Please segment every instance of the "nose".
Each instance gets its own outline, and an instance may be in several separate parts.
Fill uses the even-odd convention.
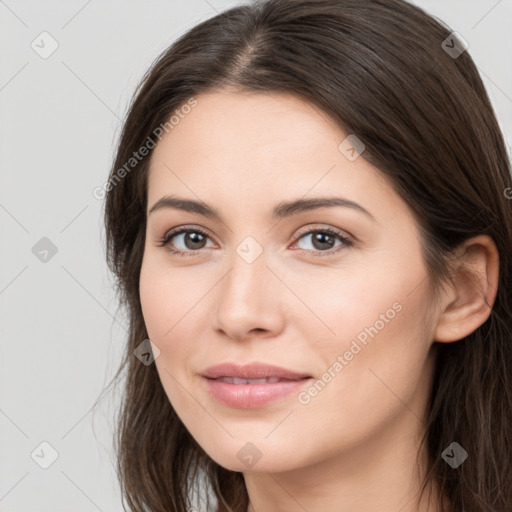
[[[214,324],[214,330],[219,331],[230,338],[240,341],[255,337],[273,337],[279,334],[284,327],[283,301],[285,297],[283,285],[269,268],[268,268],[264,251],[255,261],[249,263],[235,253],[231,261],[233,265],[218,285],[216,298],[217,306],[213,320]]]

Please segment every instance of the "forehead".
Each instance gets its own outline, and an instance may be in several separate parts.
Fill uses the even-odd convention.
[[[178,123],[166,134],[155,150],[156,154],[164,146],[180,152],[188,152],[187,159],[199,158],[214,154],[218,158],[230,157],[239,159],[258,158],[259,161],[270,160],[299,160],[315,146],[325,152],[329,146],[335,150],[343,133],[327,115],[312,105],[294,96],[281,93],[240,93],[219,91],[200,95],[196,98],[197,105],[179,119]]]
[[[397,206],[400,199],[384,178],[382,173],[363,158],[364,154],[351,162],[339,148],[348,135],[325,113],[313,105],[292,95],[280,93],[245,93],[220,91],[196,96],[197,103],[158,143],[151,157],[148,187],[148,202],[150,206],[164,194],[174,194],[201,199],[221,209],[234,201],[239,205],[243,203],[247,209],[268,203],[269,207],[283,200],[307,196],[341,195],[362,204],[377,203],[382,208]]]

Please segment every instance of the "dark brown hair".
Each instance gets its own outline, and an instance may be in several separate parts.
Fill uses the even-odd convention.
[[[238,91],[291,93],[309,102],[331,116],[347,134],[354,134],[365,144],[364,158],[381,170],[412,209],[419,227],[426,265],[434,292],[450,277],[448,258],[459,244],[474,235],[487,234],[496,242],[500,257],[500,272],[497,296],[488,320],[462,341],[437,345],[437,359],[423,445],[428,453],[428,470],[423,489],[433,481],[450,501],[453,512],[508,512],[512,510],[512,339],[511,281],[512,211],[505,192],[510,186],[510,166],[503,138],[486,90],[467,50],[458,55],[448,53],[445,41],[450,37],[450,29],[417,7],[400,0],[257,0],[251,4],[236,6],[192,28],[161,54],[143,78],[133,97],[122,131],[110,175],[105,204],[106,249],[108,264],[115,276],[121,305],[127,309],[130,323],[126,354],[115,378],[126,372],[125,392],[119,418],[116,445],[123,500],[135,512],[185,512],[190,507],[189,496],[202,475],[214,494],[217,511],[247,512],[248,500],[242,473],[227,470],[211,460],[184,427],[165,394],[154,364],[145,366],[132,353],[148,336],[141,312],[139,280],[145,240],[149,155],[120,177],[119,170],[171,115],[192,98],[215,89],[230,88]],[[456,440],[469,454],[468,460],[454,470],[440,457],[444,449]]]

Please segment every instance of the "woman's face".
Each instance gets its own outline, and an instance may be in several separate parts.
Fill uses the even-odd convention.
[[[403,436],[419,430],[431,383],[436,308],[432,307],[417,227],[409,208],[378,171],[364,159],[364,151],[326,115],[309,104],[289,95],[216,92],[197,96],[197,104],[158,143],[151,158],[148,186],[148,216],[145,249],[140,280],[140,298],[149,337],[160,351],[155,363],[169,401],[192,436],[218,464],[235,471],[286,471],[367,450],[373,458],[386,444],[403,441]],[[254,362],[288,369],[293,375],[272,373],[238,374],[255,377],[275,377],[279,382],[240,383],[218,378],[236,375],[228,368],[205,377],[206,370],[223,362],[243,366]],[[207,215],[205,208],[182,208],[159,200],[170,197],[184,201],[204,203],[219,216]],[[169,237],[163,247],[160,242],[179,227],[189,231]],[[335,200],[318,208],[314,201]]]

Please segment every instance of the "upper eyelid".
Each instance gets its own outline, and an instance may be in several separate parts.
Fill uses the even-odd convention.
[[[312,226],[310,225],[303,228],[299,228],[297,235],[294,235],[293,239],[294,241],[306,234],[310,234],[311,232],[320,231],[330,231],[341,237],[346,238],[353,240],[356,238],[344,230],[327,225],[317,224],[313,224]]]

